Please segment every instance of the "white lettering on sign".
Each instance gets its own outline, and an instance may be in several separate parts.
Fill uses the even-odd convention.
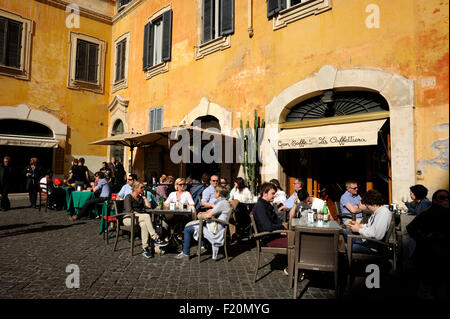
[[[330,147],[337,146],[346,146],[354,144],[361,144],[369,142],[365,137],[361,137],[349,135],[350,136],[326,136],[306,138],[304,137],[297,139],[286,140],[286,139],[278,141],[278,149],[291,148],[301,148],[322,147],[326,146]]]

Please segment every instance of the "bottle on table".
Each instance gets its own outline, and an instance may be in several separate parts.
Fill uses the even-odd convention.
[[[323,220],[325,223],[329,221],[329,211],[327,205],[324,205],[323,210]]]

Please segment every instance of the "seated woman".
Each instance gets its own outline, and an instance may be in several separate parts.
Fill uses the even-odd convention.
[[[234,181],[234,186],[230,193],[229,200],[238,200],[239,202],[243,202],[247,201],[252,198],[252,194],[250,190],[245,186],[245,180],[241,177],[237,177]],[[250,223],[249,213],[250,214],[249,208],[247,205],[239,203],[235,210],[235,214],[237,230],[237,234],[243,234],[246,228]]]
[[[144,187],[143,183],[135,181],[132,186],[132,192],[125,197],[124,202],[124,213],[131,213],[135,214],[138,218],[139,224],[141,231],[142,246],[143,250],[142,255],[146,258],[152,258],[154,255],[153,247],[149,250],[149,234],[152,240],[157,240],[158,236],[153,226],[150,215],[147,213],[145,213],[145,208],[151,208],[150,204],[144,195]],[[123,219],[124,226],[131,226],[131,216],[128,216]],[[169,243],[160,241],[155,243],[156,245],[161,246],[165,246]]]
[[[214,195],[217,200],[214,208],[207,211],[198,213],[198,218],[209,218],[214,217],[220,220],[226,221],[231,211],[231,207],[229,203],[226,199],[228,191],[224,186],[216,186]],[[217,254],[220,246],[223,246],[225,234],[224,233],[225,228],[222,224],[208,221],[203,227],[203,235],[212,245],[212,259],[217,261]],[[182,252],[175,257],[178,259],[189,258],[191,241],[192,237],[196,240],[198,240],[198,235],[199,225],[197,224],[185,227],[184,232],[184,247]],[[205,250],[203,241],[201,245],[203,251]]]
[[[168,207],[170,203],[174,203],[178,202],[181,206],[186,205],[190,207],[194,207],[195,204],[191,195],[187,190],[186,192],[186,182],[184,178],[178,178],[175,182],[175,189],[176,191],[170,193],[166,200],[165,201],[163,206]]]
[[[229,201],[230,200],[237,200],[241,202],[249,200],[252,196],[251,192],[250,191],[245,185],[244,179],[241,177],[237,177],[234,181],[234,186],[230,193]]]
[[[283,220],[283,212],[278,209],[283,206],[283,201],[284,203],[287,199],[286,193],[283,191],[278,180],[277,179],[273,179],[269,182],[275,185],[276,189],[275,197],[273,201],[275,212],[280,219],[281,220]]]
[[[392,213],[384,205],[384,199],[382,194],[375,190],[369,190],[361,197],[360,209],[369,211],[371,214],[367,224],[361,224],[356,221],[352,221],[348,224],[351,230],[344,230],[344,237],[346,244],[347,242],[347,235],[353,233],[358,233],[363,236],[373,238],[377,240],[382,240],[384,237],[390,225],[392,217]],[[378,251],[378,244],[359,238],[354,238],[352,241],[352,251],[356,253],[370,253]]]
[[[78,215],[70,216],[70,220],[74,221],[79,219],[86,215],[88,215],[90,210],[98,203],[101,203],[107,200],[111,196],[110,186],[107,181],[103,172],[97,172],[94,174],[95,180],[95,184],[93,181],[90,186],[92,187],[96,198],[86,201],[85,203],[79,212]]]
[[[408,213],[416,215],[431,206],[431,201],[426,197],[428,192],[428,189],[422,185],[420,184],[416,184],[418,185],[411,186],[410,189],[410,196],[412,200],[411,202],[404,202],[406,206],[408,209]]]

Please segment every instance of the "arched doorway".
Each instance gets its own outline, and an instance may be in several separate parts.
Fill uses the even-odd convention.
[[[110,152],[111,156],[116,158],[116,160],[121,161],[119,162],[124,163],[124,146],[119,146],[113,145],[115,146],[111,146]],[[111,136],[113,136],[124,133],[124,125],[122,121],[120,120],[116,120],[113,125]]]
[[[326,90],[323,94],[307,99],[292,106],[286,117],[285,123],[296,123],[300,126],[310,124],[315,125],[319,133],[316,137],[320,140],[317,144],[297,146],[290,149],[280,150],[278,154],[279,162],[287,176],[289,194],[294,190],[290,189],[290,181],[298,177],[304,178],[307,183],[308,191],[318,197],[324,190],[333,201],[339,201],[340,196],[345,192],[345,181],[354,180],[358,183],[360,194],[374,188],[385,195],[386,200],[391,199],[390,140],[389,109],[387,101],[378,93],[366,91],[342,91]],[[386,119],[379,130],[374,131],[376,137],[371,144],[359,143],[354,146],[350,143],[344,143],[344,139],[359,138],[359,129],[368,129],[365,124],[370,122],[361,119],[370,118],[371,113],[379,117],[383,115]],[[343,143],[336,143],[330,144],[326,137],[331,124],[342,122],[353,122],[353,130],[351,135],[340,131],[340,129],[351,127],[348,123],[344,126],[334,125],[335,129],[330,132],[335,136],[344,138]],[[296,130],[301,134],[302,130]],[[321,145],[321,137],[324,145]]]
[[[42,124],[36,122],[16,119],[0,119],[0,135],[2,142],[0,146],[0,159],[2,160],[4,156],[10,156],[12,165],[14,178],[12,178],[13,183],[11,193],[22,193],[27,191],[25,186],[26,180],[22,170],[28,165],[31,157],[37,157],[44,171],[53,168],[53,147],[57,145],[53,131],[48,127]]]

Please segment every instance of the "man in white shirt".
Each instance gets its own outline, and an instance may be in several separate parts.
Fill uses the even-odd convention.
[[[391,223],[392,215],[391,211],[383,205],[384,201],[382,194],[375,190],[370,190],[363,195],[361,200],[360,209],[369,211],[372,215],[369,219],[367,224],[361,224],[356,221],[351,221],[349,225],[351,230],[344,230],[344,236],[346,243],[347,241],[347,235],[352,233],[358,233],[363,236],[373,238],[377,240],[383,240]],[[356,253],[369,253],[378,251],[378,244],[359,238],[354,238],[352,241],[352,251]]]
[[[135,174],[129,174],[129,175],[127,178],[127,183],[124,185],[123,185],[121,189],[117,195],[120,199],[124,199],[126,196],[132,192],[132,185],[137,179],[137,175]]]
[[[301,207],[316,210],[321,213],[326,202],[309,194],[306,190],[302,189],[297,192],[297,196],[298,203],[292,207],[289,213],[289,218],[292,219]]]
[[[47,170],[45,176],[41,178],[39,182],[39,186],[43,194],[44,192],[44,195],[47,190],[48,200],[48,208],[50,209],[54,209],[55,204],[54,206],[55,201],[53,193],[53,181],[52,183],[53,171],[51,170]]]

